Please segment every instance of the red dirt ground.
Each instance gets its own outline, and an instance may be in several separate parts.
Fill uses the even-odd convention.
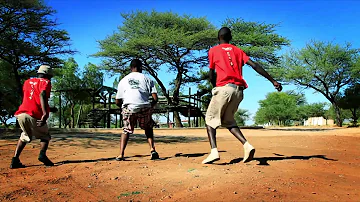
[[[305,128],[285,129],[278,130],[261,129],[257,130],[244,129],[244,134],[257,149],[254,160],[245,164],[241,162],[243,153],[241,144],[225,129],[218,130],[218,148],[221,152],[221,160],[211,165],[202,165],[201,161],[205,158],[210,149],[204,129],[155,130],[158,151],[163,160],[153,161],[149,160],[149,148],[141,131],[135,131],[139,134],[132,136],[126,151],[127,161],[119,162],[113,160],[119,151],[118,144],[120,130],[105,130],[53,131],[53,139],[47,155],[57,164],[53,167],[44,167],[37,159],[40,144],[35,140],[26,147],[21,157],[22,162],[28,167],[21,169],[8,169],[18,136],[13,133],[0,133],[0,201],[14,200],[19,201],[360,201],[360,129],[319,128],[315,130],[309,130]]]

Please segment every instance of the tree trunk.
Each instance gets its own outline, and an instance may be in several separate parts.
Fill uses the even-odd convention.
[[[180,87],[182,80],[182,73],[183,72],[179,71],[176,77],[175,81],[175,85],[173,95],[173,104],[177,105],[177,106],[179,105]],[[174,111],[173,115],[174,115],[176,127],[183,127],[180,116],[178,111]]]
[[[340,108],[338,106],[336,102],[333,102],[332,104],[335,110],[336,118],[336,125],[340,127],[342,127],[342,123],[341,114]]]
[[[173,114],[175,121],[175,126],[177,127],[181,127],[182,128],[183,127],[179,113],[180,112],[174,111]]]
[[[356,108],[352,109],[354,110],[349,110],[352,112],[353,126],[356,127],[357,126],[357,122],[358,118],[356,112]]]
[[[74,111],[75,104],[71,104],[71,119],[70,128],[74,128],[75,124]]]
[[[22,88],[21,80],[20,76],[18,72],[18,68],[15,64],[13,67],[14,77],[15,75],[15,80],[17,88],[17,92],[21,97],[22,99],[23,95]]]

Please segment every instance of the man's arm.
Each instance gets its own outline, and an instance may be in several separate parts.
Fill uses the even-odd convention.
[[[123,100],[121,99],[116,99],[115,104],[116,102],[116,104],[120,109],[122,106]]]
[[[215,69],[210,69],[209,72],[209,80],[214,88],[215,86],[216,88],[216,74]]]
[[[153,107],[157,104],[158,100],[158,98],[157,93],[153,93],[151,94],[153,99],[152,98],[151,106]]]
[[[44,125],[45,125],[46,121],[49,116],[47,108],[48,104],[48,99],[46,93],[46,91],[45,90],[40,93],[40,101],[41,105],[42,113],[43,114],[40,120],[39,119],[37,125],[40,127]]]
[[[261,65],[255,62],[250,59],[245,63],[251,66],[255,71],[270,81],[278,91],[281,91],[282,89],[282,87],[280,83],[279,83],[270,76],[266,70],[261,67]]]

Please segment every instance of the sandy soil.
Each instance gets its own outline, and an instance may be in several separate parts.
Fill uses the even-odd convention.
[[[218,130],[218,148],[221,152],[221,160],[211,165],[202,165],[201,161],[205,158],[210,149],[204,129],[155,130],[157,149],[163,160],[153,161],[149,160],[149,149],[141,130],[131,137],[126,153],[127,157],[126,161],[118,162],[113,159],[119,152],[119,130],[97,130],[53,131],[53,139],[47,155],[57,164],[53,167],[46,167],[37,161],[39,142],[35,140],[26,147],[21,157],[22,162],[28,167],[21,169],[8,169],[18,136],[14,133],[0,133],[0,201],[14,200],[19,201],[360,201],[360,129],[318,128],[314,129],[302,128],[273,129],[243,130],[247,138],[257,148],[254,160],[245,164],[241,162],[243,154],[242,145],[226,130]]]

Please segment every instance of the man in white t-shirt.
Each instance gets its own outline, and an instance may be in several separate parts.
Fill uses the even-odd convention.
[[[148,142],[150,146],[151,160],[159,159],[159,156],[155,149],[154,143],[154,139],[153,130],[154,122],[152,119],[152,114],[153,108],[158,101],[157,92],[153,81],[142,73],[142,64],[140,60],[136,59],[133,59],[130,64],[131,73],[126,76],[120,81],[118,85],[118,89],[116,97],[116,105],[122,108],[122,113],[124,126],[122,135],[121,136],[120,151],[120,155],[115,159],[119,161],[124,160],[124,153],[130,134],[133,134],[135,125],[138,121],[140,128],[145,130],[145,134],[147,138]],[[149,100],[150,94],[153,99],[151,103]]]

